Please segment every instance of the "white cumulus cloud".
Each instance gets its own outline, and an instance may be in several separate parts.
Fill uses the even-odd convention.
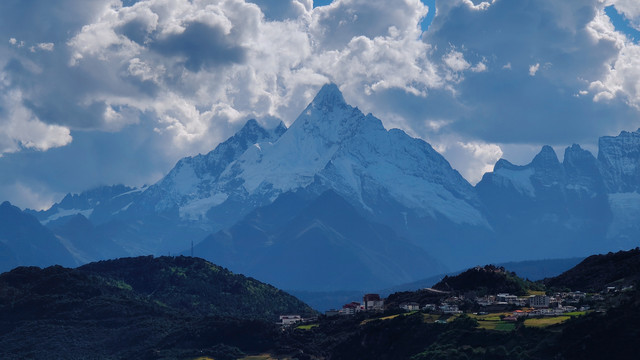
[[[586,0],[567,2],[552,0],[485,1],[473,0],[436,1],[437,15],[425,33],[421,23],[430,10],[419,0],[335,0],[331,5],[314,8],[312,0],[147,0],[141,1],[61,0],[57,1],[33,0],[30,6],[16,2],[0,2],[0,32],[8,40],[0,44],[0,68],[4,72],[0,122],[0,152],[17,152],[27,147],[44,150],[75,140],[107,132],[119,145],[140,138],[139,153],[163,158],[158,164],[173,164],[179,157],[207,152],[239,128],[251,116],[273,126],[278,118],[290,124],[326,81],[340,85],[348,102],[381,118],[387,128],[396,127],[433,142],[472,181],[477,180],[501,151],[509,158],[515,145],[523,145],[519,154],[530,150],[526,144],[562,145],[586,141],[596,142],[598,136],[636,128],[640,101],[638,47],[614,28],[603,7],[614,4],[627,18],[636,19],[638,7],[633,0]],[[16,10],[53,14],[46,22],[30,22],[16,18]],[[160,165],[135,179],[161,175],[168,170]],[[122,170],[122,182],[127,183],[131,172]]]
[[[533,77],[533,75],[534,77],[540,68],[540,64],[538,63],[534,64],[529,66],[529,75]]]
[[[589,83],[589,90],[594,93],[593,100],[597,102],[609,101],[619,97],[623,99],[630,105],[640,109],[640,45],[632,42],[623,34],[616,31],[608,16],[601,10],[589,25],[589,30],[595,42],[608,42],[614,44],[617,53],[607,62],[602,66],[605,70],[604,75],[600,78]]]
[[[172,134],[176,145],[185,150],[203,151],[211,144],[208,139],[228,122],[235,123],[252,116],[260,118],[280,118],[290,123],[322,84],[331,81],[339,83],[349,99],[360,105],[368,103],[368,95],[390,89],[399,89],[415,96],[425,96],[430,89],[444,87],[445,75],[429,57],[430,45],[421,40],[420,23],[429,9],[418,0],[400,1],[391,8],[386,1],[338,0],[328,6],[312,9],[310,1],[292,1],[289,5],[297,16],[280,21],[267,18],[258,6],[239,0],[223,2],[205,2],[149,0],[128,7],[116,2],[104,6],[94,22],[87,24],[68,41],[71,68],[88,68],[111,77],[114,73],[123,86],[139,86],[154,96],[124,97],[110,90],[87,94],[86,103],[109,103],[110,115],[119,108],[137,109],[142,113],[151,111],[158,118],[157,131],[163,134]],[[220,103],[233,109],[233,117],[220,113]],[[483,71],[483,64],[477,64],[475,71]],[[266,9],[266,4],[260,1],[254,2]]]
[[[0,89],[3,93],[0,97],[0,133],[0,154],[16,152],[24,148],[30,148],[38,150],[47,150],[51,148],[63,146],[69,144],[72,139],[69,129],[62,126],[46,124],[41,121],[27,108],[22,103],[23,100],[21,92],[16,90],[10,90],[4,93],[4,88],[0,85]]]

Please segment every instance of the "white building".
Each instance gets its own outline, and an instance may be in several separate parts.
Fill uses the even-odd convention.
[[[550,299],[548,296],[544,295],[531,295],[529,298],[529,305],[530,307],[539,308],[547,308],[549,307]]]
[[[402,303],[400,304],[400,308],[406,311],[417,311],[420,309],[420,305],[418,303],[414,302],[405,302],[407,303]]]
[[[302,321],[302,319],[300,315],[281,315],[280,318],[280,323],[283,325],[289,325],[297,323]]]
[[[363,296],[363,303],[365,311],[380,311],[384,310],[384,300],[380,298],[379,294],[367,294]]]
[[[435,311],[437,308],[436,304],[425,304],[425,306],[421,309],[424,311]]]
[[[459,314],[463,312],[461,311],[460,311],[457,305],[448,304],[444,304],[440,306],[440,310],[445,314]]]

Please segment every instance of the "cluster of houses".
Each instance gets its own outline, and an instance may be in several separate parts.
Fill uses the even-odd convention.
[[[633,286],[627,286],[623,287],[608,287],[599,293],[589,294],[580,291],[564,292],[558,292],[550,296],[544,295],[533,295],[525,297],[518,297],[514,295],[506,294],[500,294],[493,296],[488,296],[476,299],[477,303],[484,306],[488,306],[496,304],[514,304],[520,306],[529,306],[535,308],[571,308],[571,306],[577,306],[587,300],[594,302],[604,301],[607,294],[622,292],[633,289]]]
[[[474,299],[476,303],[488,311],[503,310],[510,306],[529,307],[528,311],[517,310],[512,317],[516,318],[524,316],[554,316],[568,312],[589,310],[586,305],[578,309],[575,305],[585,298],[586,294],[578,291],[574,292],[557,293],[553,296],[543,295],[533,295],[522,297],[506,293],[485,296]],[[465,300],[463,296],[452,296],[441,300],[440,304],[431,303],[422,305],[416,302],[406,302],[399,304],[399,308],[408,311],[415,311],[436,312],[444,314],[459,314],[463,312],[459,307]],[[333,309],[325,312],[326,316],[351,315],[366,311],[384,311],[384,300],[377,294],[368,294],[363,297],[363,303],[353,302],[344,305],[341,310]]]
[[[353,315],[360,312],[369,312],[374,311],[376,312],[384,310],[384,299],[381,298],[379,294],[364,294],[362,303],[357,302],[353,302],[343,305],[342,309],[332,309],[325,312],[325,316],[349,315]]]
[[[385,300],[378,294],[367,294],[363,296],[363,303],[353,302],[343,305],[341,310],[334,309],[324,312],[326,316],[349,315],[354,315],[361,312],[381,312],[385,310]],[[426,304],[423,306],[416,302],[404,302],[398,305],[400,308],[406,311],[421,311],[430,312],[439,311],[445,314],[458,314],[462,313],[458,306],[460,298],[456,297],[451,297],[442,301],[441,305],[433,304]]]
[[[506,293],[502,293],[495,295],[489,295],[477,298],[475,301],[478,305],[485,307],[489,307],[497,305],[512,305],[524,307],[525,306],[529,306],[535,308],[545,308],[550,306],[551,298],[545,295],[533,295],[525,297],[520,297]]]
[[[418,311],[433,312],[438,311],[444,314],[458,314],[462,313],[457,304],[449,303],[444,303],[440,305],[432,304],[426,304],[421,307],[419,303],[413,302],[406,302],[399,305],[400,308],[406,311]]]
[[[569,312],[590,310],[589,306],[585,305],[579,306],[587,297],[586,293],[578,291],[572,292],[560,292],[553,295],[542,295],[518,296],[506,293],[500,293],[496,295],[487,295],[473,300],[485,310],[479,314],[486,314],[492,311],[504,310],[512,306],[530,308],[526,310],[515,310],[512,315],[505,317],[505,321],[514,321],[522,317],[557,316]],[[362,312],[381,312],[385,310],[385,300],[378,294],[365,294],[361,302],[353,302],[346,304],[340,309],[333,309],[325,312],[325,316],[352,315]],[[451,296],[441,300],[440,304],[428,304],[422,305],[416,302],[406,302],[399,304],[399,308],[408,311],[438,312],[444,314],[459,314],[463,312],[458,308],[465,300],[463,296]],[[305,321],[300,315],[281,315],[279,324],[286,326]],[[612,286],[599,294],[591,294],[589,299],[596,302],[605,300],[604,294],[621,291]]]
[[[570,308],[582,302],[586,299],[587,294],[579,291],[573,292],[565,292],[557,293],[551,296],[545,295],[532,295],[524,297],[519,297],[515,295],[505,294],[490,295],[482,297],[476,299],[476,303],[484,307],[489,307],[498,305],[513,305],[523,307],[527,306],[535,309],[544,308]],[[603,296],[599,294],[592,295],[590,300],[599,301],[604,300]]]
[[[326,316],[351,315],[362,312],[380,312],[384,311],[384,299],[378,294],[367,294],[363,296],[362,303],[357,302],[353,302],[346,304],[340,310],[334,309],[324,312]],[[281,315],[278,324],[285,326],[289,326],[298,323],[308,321],[299,315]]]

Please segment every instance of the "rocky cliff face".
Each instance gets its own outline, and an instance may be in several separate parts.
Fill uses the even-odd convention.
[[[640,186],[640,130],[633,132],[622,131],[618,136],[607,136],[600,138],[599,145],[598,161],[605,188],[608,194],[609,207],[612,214],[612,219],[607,232],[607,238],[618,250],[639,245],[637,240],[640,235],[640,196],[639,192]]]
[[[576,145],[567,148],[561,165],[551,147],[544,147],[529,165],[517,166],[505,160],[498,161],[493,172],[486,174],[476,188],[480,197],[492,215],[488,215],[496,227],[509,230],[498,230],[499,236],[501,231],[506,231],[517,237],[519,231],[532,241],[539,239],[549,239],[549,245],[570,244],[584,253],[622,249],[638,246],[637,238],[640,234],[640,193],[640,132],[623,132],[619,135],[602,137],[599,142],[599,151],[597,159],[589,152]]]
[[[637,192],[640,187],[640,130],[633,132],[624,131],[615,137],[609,136],[601,137],[599,141],[599,147],[598,160],[600,164],[602,176],[608,193],[622,193]]]
[[[564,161],[560,163],[553,149],[548,146],[543,147],[531,163],[523,166],[516,166],[505,160],[500,160],[492,173],[487,173],[475,188],[490,213],[491,222],[495,229],[498,240],[508,245],[517,240],[533,245],[528,248],[528,256],[543,257],[551,253],[563,253],[587,254],[591,251],[598,251],[606,248],[608,244],[604,241],[611,216],[608,201],[598,163],[592,154],[577,145],[565,149]]]

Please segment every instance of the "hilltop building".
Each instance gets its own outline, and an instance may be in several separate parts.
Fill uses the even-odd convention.
[[[280,318],[280,323],[285,326],[294,324],[302,321],[301,315],[281,315]]]
[[[420,310],[420,305],[416,302],[404,302],[399,305],[400,308],[407,311],[416,311]]]
[[[364,310],[367,311],[380,311],[384,310],[384,300],[380,298],[380,294],[367,294],[363,296],[363,300]]]

